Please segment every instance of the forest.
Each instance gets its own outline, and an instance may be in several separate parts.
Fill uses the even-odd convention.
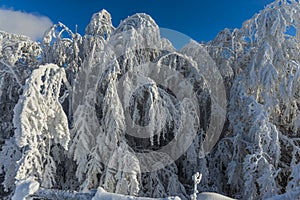
[[[42,41],[32,41],[28,37],[0,31],[0,199],[110,199],[134,198],[144,200],[152,198],[169,199],[200,199],[203,192],[216,193],[236,199],[300,199],[300,21],[300,3],[295,0],[276,0],[244,23],[240,28],[222,30],[212,41],[206,42],[191,41],[181,49],[176,49],[168,39],[161,37],[159,27],[149,15],[139,12],[123,20],[117,27],[113,26],[109,12],[104,10],[94,14],[82,35],[59,22],[46,31]]]

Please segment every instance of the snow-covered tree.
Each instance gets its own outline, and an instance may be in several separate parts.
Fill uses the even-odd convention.
[[[91,199],[94,194],[92,189],[98,188],[96,196],[107,195],[111,192],[121,194],[116,196],[122,198],[126,195],[162,198],[175,195],[187,200],[194,191],[213,191],[242,199],[299,198],[300,145],[299,132],[300,123],[299,96],[300,61],[299,57],[300,3],[295,0],[276,0],[243,24],[240,29],[224,29],[211,42],[199,44],[193,40],[178,52],[167,39],[161,38],[159,28],[153,19],[147,14],[136,14],[123,20],[117,28],[113,27],[110,14],[105,10],[94,14],[82,35],[59,23],[47,30],[41,44],[31,41],[26,37],[0,32],[0,111],[5,114],[0,116],[0,180],[4,187],[0,195],[17,198],[21,196],[46,197],[62,194],[69,197]],[[197,171],[202,174],[201,182],[195,187],[192,177]],[[49,188],[69,190],[73,192],[53,190]],[[86,192],[77,194],[74,190]]]
[[[0,112],[2,113],[0,119],[0,154],[1,160],[7,162],[0,162],[0,175],[1,173],[0,181],[3,185],[6,192],[13,190],[14,186],[15,166],[15,162],[20,159],[20,151],[11,137],[14,135],[13,114],[13,110],[18,101],[19,97],[22,92],[22,86],[30,75],[33,69],[37,68],[39,63],[42,50],[37,42],[32,42],[28,37],[2,32],[0,32]],[[1,185],[0,187],[0,195],[4,194]]]
[[[51,151],[54,145],[60,145],[66,149],[68,148],[69,136],[68,120],[59,102],[59,94],[62,82],[68,84],[65,74],[64,69],[50,63],[49,65],[41,66],[33,71],[24,88],[23,94],[19,100],[14,110],[14,124],[16,129],[14,138],[22,153],[21,158],[17,163],[17,167],[16,180],[24,180],[30,177],[34,177],[41,181],[41,186],[50,188],[54,186],[55,182],[56,166],[56,161]]]
[[[109,13],[104,9],[99,12],[94,14],[93,14],[92,18],[90,22],[86,28],[85,33],[87,35],[91,35],[95,37],[101,37],[105,39],[107,39],[112,33],[114,29],[114,28],[112,25],[111,17]]]
[[[0,88],[0,109],[2,113],[7,113],[6,115],[2,115],[0,118],[1,125],[0,129],[2,133],[0,137],[0,145],[6,139],[13,135],[13,130],[12,119],[13,109],[18,100],[19,95],[23,85],[31,73],[33,69],[37,68],[41,54],[41,49],[37,43],[32,41],[28,37],[2,32],[0,32]]]
[[[299,43],[298,34],[299,18],[298,14],[300,7],[297,1],[283,1],[273,2],[251,19],[245,22],[240,30],[234,30],[232,34],[227,31],[229,39],[235,36],[234,40],[239,42],[243,49],[239,54],[233,53],[236,58],[232,65],[236,74],[230,93],[230,100],[228,117],[230,125],[225,137],[219,143],[214,155],[215,163],[211,170],[220,172],[215,181],[220,192],[235,194],[237,198],[262,199],[274,196],[279,193],[291,192],[291,187],[286,186],[295,184],[295,179],[299,181],[294,172],[299,162],[297,148],[299,135],[297,131],[298,94],[299,88],[298,68],[299,62],[298,53]],[[236,52],[235,48],[231,47],[229,52]],[[291,146],[292,151],[286,147]],[[216,40],[213,44],[218,44]]]
[[[97,187],[100,183],[99,177],[103,172],[104,169],[103,164],[105,163],[102,158],[102,155],[109,156],[105,155],[108,151],[99,151],[99,148],[106,148],[101,144],[103,137],[103,128],[99,125],[95,108],[96,96],[96,89],[97,81],[99,78],[101,70],[99,63],[107,54],[103,53],[106,42],[106,38],[100,33],[105,32],[107,38],[113,29],[111,21],[102,21],[106,19],[110,20],[110,15],[104,10],[93,16],[90,23],[87,28],[86,34],[83,38],[83,50],[85,55],[85,59],[76,76],[73,89],[72,109],[73,111],[74,127],[72,130],[72,141],[70,145],[70,155],[77,163],[76,175],[81,185],[81,189],[86,190]],[[96,22],[98,27],[94,27],[97,33],[92,34],[92,30],[90,30],[93,26]],[[105,29],[109,27],[110,31]],[[104,23],[102,27],[101,23]]]

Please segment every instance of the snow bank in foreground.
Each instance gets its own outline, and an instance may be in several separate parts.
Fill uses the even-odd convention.
[[[18,182],[15,194],[12,198],[12,200],[24,200],[28,198],[42,198],[54,200],[59,200],[63,199],[70,200],[182,200],[178,197],[154,198],[142,197],[138,197],[127,195],[123,195],[114,193],[110,193],[106,191],[101,187],[96,190],[92,190],[86,193],[82,193],[73,191],[68,191],[51,189],[41,188],[39,187],[39,183],[32,178]],[[234,199],[215,193],[205,192],[197,195],[197,200],[232,200]]]
[[[16,184],[16,190],[14,196],[13,195],[12,200],[25,200],[29,195],[33,194],[38,190],[40,185],[33,177],[29,177],[28,179],[19,181]]]
[[[154,200],[156,199],[154,198],[140,197],[136,197],[124,195],[117,194],[111,193],[106,192],[103,188],[100,187],[95,195],[92,200]],[[197,197],[198,200],[232,200],[234,199],[215,193],[208,192],[205,192],[198,194]],[[178,197],[168,197],[164,198],[157,198],[156,200],[180,200],[180,198]]]
[[[219,193],[205,192],[204,192],[199,194],[198,193],[197,198],[199,200],[233,200],[232,198],[218,194]]]
[[[99,187],[98,191],[92,199],[93,200],[153,200],[153,198],[141,197],[136,197],[125,195],[123,195],[111,193],[106,192],[103,188]],[[168,197],[166,198],[160,198],[156,200],[180,200],[180,198],[178,197]]]

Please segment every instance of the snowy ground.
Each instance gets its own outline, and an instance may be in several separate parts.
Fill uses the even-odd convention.
[[[100,187],[96,190],[92,190],[88,193],[79,193],[67,191],[48,189],[39,188],[39,183],[34,180],[28,180],[20,182],[18,185],[17,183],[17,188],[12,200],[24,200],[38,198],[36,197],[54,200],[66,199],[79,200],[155,200],[153,199],[160,200],[182,200],[178,197],[154,198],[141,197],[137,197],[106,192],[103,188]],[[204,192],[197,195],[197,200],[229,200],[233,198],[230,198],[216,193]]]

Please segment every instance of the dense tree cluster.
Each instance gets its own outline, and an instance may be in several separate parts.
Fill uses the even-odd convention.
[[[108,192],[136,196],[159,198],[174,196],[187,200],[194,191],[193,175],[199,172],[203,176],[197,190],[201,192],[211,191],[242,199],[258,199],[277,198],[294,199],[300,197],[300,68],[300,3],[295,0],[276,0],[244,23],[240,29],[221,31],[213,41],[203,44],[192,41],[180,50],[176,50],[168,40],[160,36],[159,28],[151,17],[145,14],[135,14],[122,21],[118,27],[113,27],[110,14],[104,10],[93,15],[83,36],[73,32],[61,22],[46,30],[42,43],[35,42],[24,36],[0,32],[0,128],[0,196],[7,198],[16,197],[25,185],[36,188],[23,195],[48,194],[44,190],[89,192],[99,187]]]

